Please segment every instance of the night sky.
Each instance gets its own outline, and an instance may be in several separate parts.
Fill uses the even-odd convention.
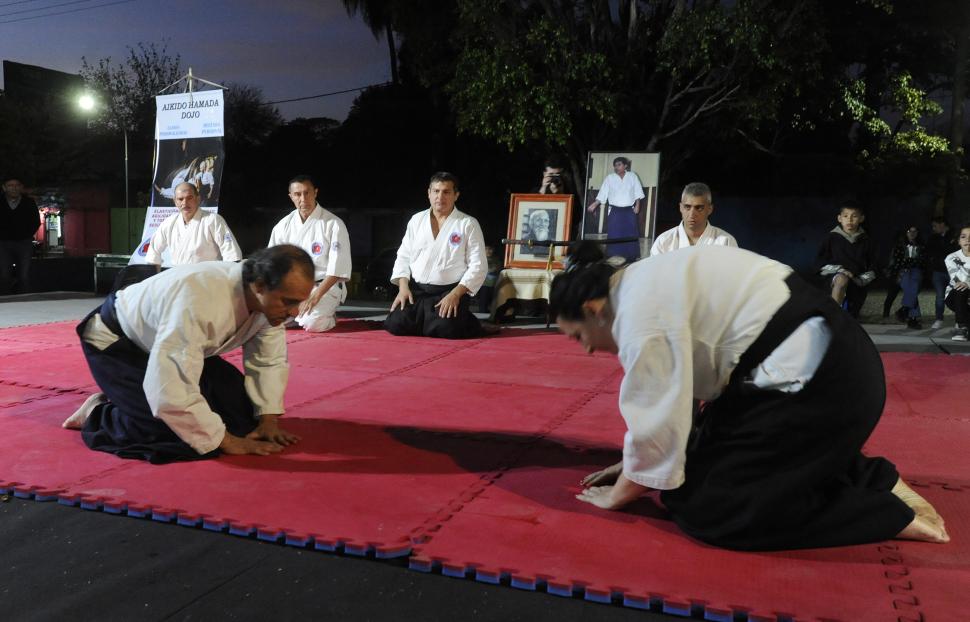
[[[7,60],[74,73],[80,72],[82,55],[92,64],[106,56],[119,63],[127,57],[127,47],[136,47],[139,42],[162,44],[167,40],[169,55],[180,54],[184,71],[191,67],[195,75],[218,83],[235,82],[261,87],[267,101],[278,101],[343,90],[388,81],[390,72],[386,40],[376,38],[359,17],[349,17],[340,0],[285,0],[277,2],[262,0],[121,0],[73,0],[0,0],[0,60]],[[358,92],[277,105],[285,119],[323,116],[343,120]],[[51,14],[65,11],[77,11],[58,15]]]

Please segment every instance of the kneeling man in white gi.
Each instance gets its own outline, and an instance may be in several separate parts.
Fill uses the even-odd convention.
[[[709,222],[709,218],[714,209],[711,190],[705,183],[693,182],[684,187],[679,207],[683,220],[678,226],[667,231],[657,237],[651,249],[650,255],[653,256],[693,246],[719,246],[738,247],[736,239],[726,231],[715,226]]]
[[[309,332],[325,332],[335,327],[335,312],[338,306],[346,300],[347,292],[345,282],[350,278],[352,270],[351,251],[348,231],[342,219],[319,205],[316,200],[318,191],[310,176],[300,175],[290,181],[288,191],[295,210],[285,217],[273,228],[269,242],[270,246],[287,243],[301,247],[311,255],[315,268],[315,286],[309,297],[301,305],[295,322]]]
[[[183,182],[175,188],[174,202],[178,211],[164,220],[159,226],[152,237],[146,253],[146,263],[160,266],[162,262],[162,252],[169,250],[169,262],[171,267],[208,261],[227,261],[234,262],[242,260],[242,251],[224,219],[218,214],[200,209],[200,200],[198,188],[193,183]]]
[[[483,284],[487,271],[487,260],[483,235],[478,220],[454,207],[459,195],[458,178],[448,172],[438,172],[431,177],[428,192],[430,208],[414,215],[410,220],[397,255],[391,278],[399,289],[384,325],[387,331],[396,335],[413,335],[456,339],[480,336],[484,332],[481,323],[470,311],[469,295],[474,295]]]
[[[277,418],[284,413],[283,396],[288,377],[284,323],[309,295],[313,285],[313,264],[305,252],[289,244],[260,250],[242,263],[212,262],[176,267],[109,295],[101,306],[90,313],[76,328],[92,375],[103,393],[94,394],[63,424],[65,428],[80,429],[85,443],[92,449],[157,463],[208,458],[224,453],[268,455],[298,441],[298,437],[279,428]],[[219,356],[242,346],[245,375]]]

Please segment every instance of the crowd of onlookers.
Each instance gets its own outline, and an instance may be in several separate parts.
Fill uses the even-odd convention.
[[[970,289],[970,273],[967,265],[970,260],[970,224],[956,231],[941,216],[931,220],[931,234],[924,239],[917,224],[912,224],[898,234],[884,272],[888,285],[883,307],[883,317],[889,317],[896,298],[902,293],[901,305],[895,312],[896,318],[915,330],[923,327],[918,295],[924,282],[928,280],[935,290],[934,320],[931,327],[937,329],[943,328],[944,308],[949,307],[956,315],[953,340],[968,341],[968,293]],[[845,307],[850,314],[857,317],[867,296],[867,289],[876,278],[877,261],[872,243],[862,226],[866,216],[861,206],[846,202],[840,209],[837,226],[831,231],[819,250],[817,264],[819,274],[828,280],[834,299]]]

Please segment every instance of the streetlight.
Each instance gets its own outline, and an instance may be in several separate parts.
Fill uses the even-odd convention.
[[[122,126],[124,141],[124,169],[125,183],[124,181],[125,197],[126,235],[125,243],[128,248],[131,248],[130,230],[129,195],[128,148],[127,128],[123,125]],[[94,96],[89,93],[83,93],[78,99],[78,105],[84,112],[90,112],[94,110],[97,104]]]

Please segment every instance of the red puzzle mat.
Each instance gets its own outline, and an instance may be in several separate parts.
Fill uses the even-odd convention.
[[[970,377],[970,358],[940,355],[884,354],[889,386],[887,410],[867,449],[891,457],[907,479],[943,513],[953,541],[947,546],[898,541],[845,548],[771,553],[737,553],[714,549],[684,536],[649,499],[622,513],[602,511],[574,499],[582,475],[616,461],[624,427],[615,407],[621,372],[613,356],[587,356],[561,335],[545,331],[506,331],[499,337],[458,342],[393,337],[363,322],[344,322],[325,336],[290,331],[291,379],[286,398],[288,427],[305,438],[299,445],[273,457],[225,457],[212,461],[155,466],[87,450],[78,435],[58,426],[94,386],[69,323],[0,330],[0,431],[6,446],[0,454],[0,488],[17,495],[317,549],[381,557],[410,556],[411,568],[558,594],[719,620],[970,620],[964,598],[970,587],[970,459],[970,410],[965,406]]]

